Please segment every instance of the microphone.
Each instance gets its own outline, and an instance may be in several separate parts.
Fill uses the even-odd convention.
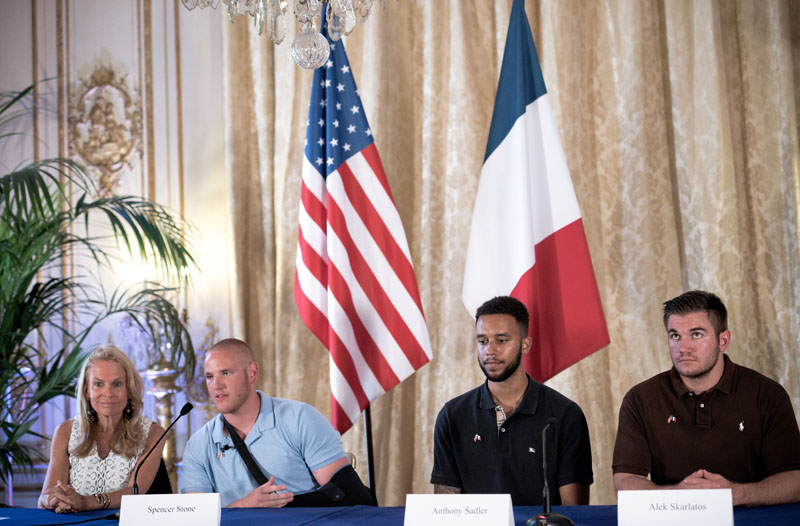
[[[131,489],[131,495],[139,495],[139,490],[137,482],[138,472],[148,457],[155,449],[160,442],[179,419],[188,413],[193,409],[193,405],[188,402],[180,409],[180,414],[176,417],[151,448],[136,468]]]
[[[558,420],[554,417],[549,417],[542,430],[542,460],[544,480],[543,490],[544,508],[543,513],[531,518],[526,522],[526,526],[533,526],[538,525],[573,526],[573,521],[566,516],[556,513],[551,512],[550,494],[548,481],[547,468],[547,432],[549,427],[553,424],[557,424]],[[557,436],[557,428],[556,430],[556,438]]]

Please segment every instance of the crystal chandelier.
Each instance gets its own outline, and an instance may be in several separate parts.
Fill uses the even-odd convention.
[[[316,24],[324,8],[330,38],[336,42],[343,35],[349,35],[357,24],[363,24],[369,16],[374,0],[293,0],[293,12],[298,22],[298,32],[292,44],[291,55],[298,65],[306,69],[314,69],[322,66],[327,62],[330,52],[328,41],[317,29]],[[274,44],[280,44],[286,36],[286,24],[285,15],[289,4],[288,0],[221,0],[227,8],[229,18],[233,23],[239,16],[248,15],[252,17],[260,35],[265,30]],[[217,7],[220,0],[181,0],[187,9]],[[381,0],[384,7],[386,0]]]

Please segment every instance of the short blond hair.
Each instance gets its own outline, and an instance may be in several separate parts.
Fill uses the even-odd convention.
[[[248,360],[248,363],[256,361],[254,353],[247,343],[241,340],[234,338],[226,338],[217,342],[207,351],[206,355],[210,354],[213,351],[228,349],[235,350],[244,354]]]

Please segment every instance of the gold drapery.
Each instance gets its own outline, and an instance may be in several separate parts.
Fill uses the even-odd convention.
[[[580,206],[611,336],[611,344],[548,382],[583,407],[590,427],[595,478],[591,503],[615,503],[610,465],[620,400],[629,387],[670,366],[659,303],[693,287],[717,291],[730,308],[731,358],[778,380],[789,391],[796,411],[800,406],[800,162],[798,143],[800,96],[800,3],[788,0],[694,1],[528,1],[526,7]],[[487,137],[512,0],[389,2],[384,12],[377,2],[370,20],[346,40],[347,53],[410,244],[434,352],[434,361],[373,404],[376,477],[382,505],[402,505],[407,492],[431,492],[432,431],[436,414],[446,401],[483,381],[475,361],[474,322],[460,301],[462,273],[474,200]],[[307,401],[329,415],[330,402],[327,352],[302,323],[294,303],[293,286],[301,164],[312,73],[297,68],[289,57],[290,41],[276,48],[247,24],[224,22],[225,145],[232,203],[235,265],[236,334],[250,341],[261,360],[262,388],[270,395]],[[363,429],[360,423],[343,437],[344,446],[362,458],[359,469],[364,477]]]

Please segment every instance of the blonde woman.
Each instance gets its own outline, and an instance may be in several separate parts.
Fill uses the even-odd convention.
[[[53,438],[50,462],[39,501],[39,507],[54,510],[59,513],[120,507],[122,495],[130,494],[133,475],[142,455],[153,446],[163,431],[161,426],[142,416],[143,382],[130,358],[114,346],[104,346],[93,351],[82,368],[76,388],[78,410],[75,418],[64,422],[57,428]],[[163,440],[141,467],[137,480],[141,493],[147,493],[159,472],[159,484],[163,485],[163,477],[166,473],[160,461]],[[172,492],[162,487],[158,492]]]

